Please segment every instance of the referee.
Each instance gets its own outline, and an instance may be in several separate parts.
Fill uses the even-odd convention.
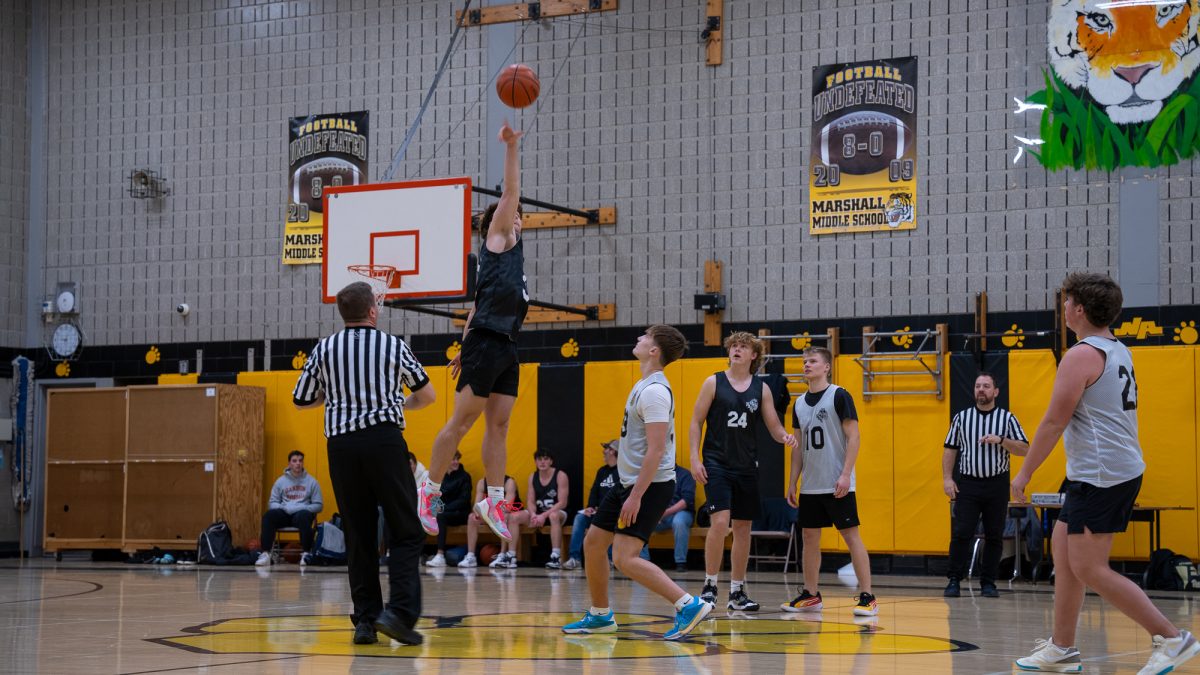
[[[985,541],[980,577],[981,596],[999,597],[996,581],[1002,550],[1002,540],[1009,494],[1009,454],[1024,456],[1030,448],[1020,424],[1012,413],[994,405],[999,391],[992,373],[980,372],[974,382],[975,405],[954,415],[944,443],[942,466],[945,493],[952,500],[952,531],[949,552],[948,583],[944,591],[944,597],[960,597],[960,579],[965,576],[978,523],[982,517]]]
[[[293,395],[296,407],[307,408],[324,403],[330,476],[345,528],[355,645],[377,643],[376,630],[406,645],[422,644],[423,638],[414,628],[421,611],[419,559],[425,537],[416,514],[416,486],[408,461],[408,449],[403,434],[405,409],[414,410],[430,405],[437,396],[423,368],[404,341],[377,329],[378,310],[370,285],[356,281],[337,293],[337,306],[346,328],[318,342],[303,368]],[[376,545],[378,506],[382,510],[389,535],[388,571],[390,594],[385,608],[379,581],[379,560]],[[407,386],[411,393],[406,397],[402,386]]]

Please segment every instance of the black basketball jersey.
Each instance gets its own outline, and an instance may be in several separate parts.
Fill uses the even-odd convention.
[[[559,473],[559,469],[555,468],[552,476],[549,485],[543,485],[540,480],[540,475],[535,471],[533,478],[535,513],[542,513],[552,508],[557,502],[557,477]]]
[[[724,372],[719,372],[714,375],[716,383],[714,397],[707,416],[703,446],[703,460],[707,463],[715,463],[730,469],[751,470],[757,467],[756,427],[761,416],[762,381],[751,377],[749,386],[745,392],[738,392],[733,388]]]
[[[519,239],[514,247],[502,253],[495,253],[487,249],[486,241],[480,250],[474,313],[471,323],[471,328],[483,328],[507,336],[514,342],[528,310],[528,295],[523,267],[523,240]]]

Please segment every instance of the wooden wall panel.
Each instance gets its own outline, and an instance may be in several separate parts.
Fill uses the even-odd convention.
[[[264,444],[264,414],[266,390],[260,387],[219,385],[218,452],[216,483],[216,505],[213,520],[227,520],[235,537],[235,545],[243,545],[247,539],[258,536],[262,512],[261,507],[263,486],[262,471]]]
[[[109,464],[61,464],[48,466],[45,508],[45,534],[46,538],[69,539],[109,539],[115,548],[121,545],[124,478],[124,465],[119,463]],[[52,550],[56,547],[47,545]]]
[[[129,412],[128,457],[143,459],[193,458],[204,457],[215,458],[217,431],[217,385],[196,385],[192,386],[154,386],[129,388]]]
[[[128,546],[130,541],[179,542],[181,547],[192,548],[198,536],[213,520],[214,496],[216,473],[215,462],[141,462],[128,464],[125,527],[124,537]],[[248,535],[234,531],[235,541],[244,541]]]
[[[47,460],[52,461],[75,461],[92,460],[123,461],[125,456],[126,410],[125,389],[124,388],[52,390],[48,392],[47,415]]]

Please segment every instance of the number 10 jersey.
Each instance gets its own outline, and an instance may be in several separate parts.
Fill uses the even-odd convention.
[[[804,451],[800,494],[834,494],[837,480],[845,465],[847,449],[846,438],[837,404],[838,399],[844,397],[842,405],[848,419],[857,419],[855,410],[849,394],[837,385],[831,384],[820,393],[808,393],[796,400],[793,412],[794,432]],[[849,489],[852,493],[856,488],[856,477],[852,470]]]

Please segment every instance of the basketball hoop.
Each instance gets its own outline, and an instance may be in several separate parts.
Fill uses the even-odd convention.
[[[394,288],[399,288],[401,277],[396,274],[397,270],[393,265],[359,264],[346,266],[349,272],[362,276],[370,284],[378,306],[382,306],[389,291]]]

